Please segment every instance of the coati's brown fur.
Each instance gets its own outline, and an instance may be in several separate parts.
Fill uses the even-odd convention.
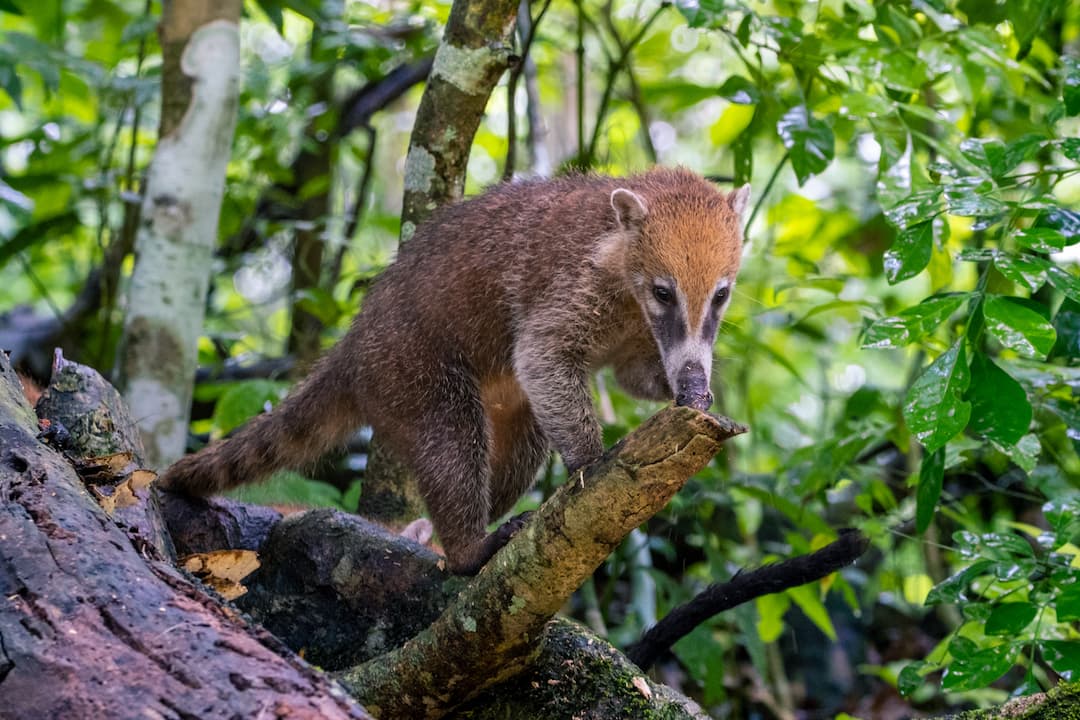
[[[398,258],[374,283],[348,333],[276,409],[255,418],[231,438],[178,461],[163,474],[162,484],[188,493],[208,494],[264,478],[277,469],[307,465],[338,445],[360,424],[372,424],[380,440],[413,470],[453,572],[474,573],[513,533],[514,523],[486,536],[485,525],[506,512],[532,483],[551,446],[559,451],[571,472],[598,457],[603,449],[588,384],[591,370],[613,365],[616,379],[630,393],[648,399],[671,399],[706,410],[712,400],[708,387],[712,343],[740,262],[742,212],[747,202],[748,187],[726,195],[687,169],[657,169],[625,179],[586,175],[499,185],[475,198],[439,210],[402,246]]]

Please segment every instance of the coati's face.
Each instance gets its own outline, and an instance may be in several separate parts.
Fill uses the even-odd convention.
[[[743,213],[749,198],[749,185],[726,195],[704,184],[687,192],[653,199],[649,205],[641,196],[624,188],[613,191],[610,201],[626,237],[625,271],[659,350],[668,384],[678,405],[706,411],[714,401],[709,386],[713,347],[720,324],[731,297],[741,258]]]

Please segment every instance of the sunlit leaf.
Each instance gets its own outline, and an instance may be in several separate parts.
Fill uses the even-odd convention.
[[[931,333],[955,312],[967,299],[969,295],[957,293],[930,297],[913,307],[904,309],[897,316],[883,318],[872,323],[864,332],[862,340],[862,348],[898,348],[920,340]]]
[[[282,398],[287,384],[279,381],[257,379],[238,382],[228,389],[216,402],[213,417],[214,434],[218,437],[222,437],[251,418],[267,409]]]
[[[930,261],[933,248],[933,236],[934,232],[933,221],[927,221],[907,228],[899,232],[893,244],[884,256],[884,269],[889,282],[894,284],[913,277],[926,268]]]
[[[942,447],[965,428],[970,416],[971,404],[961,399],[969,384],[970,376],[964,350],[964,341],[962,337],[950,349],[943,353],[917,378],[908,392],[903,410],[905,420],[912,433],[931,453]]]
[[[983,309],[987,331],[1005,346],[1027,357],[1044,359],[1054,346],[1056,334],[1052,325],[1039,314],[1019,303],[1001,296],[987,296]]]

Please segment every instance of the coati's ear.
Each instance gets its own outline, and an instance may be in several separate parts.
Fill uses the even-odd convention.
[[[615,212],[617,222],[624,230],[636,230],[640,228],[648,213],[646,205],[640,196],[625,188],[618,188],[611,193],[610,200],[611,205]]]
[[[749,204],[750,194],[750,184],[745,184],[730,193],[727,197],[729,205],[739,218],[745,218],[745,212]]]

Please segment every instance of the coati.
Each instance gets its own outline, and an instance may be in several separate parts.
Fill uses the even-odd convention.
[[[558,450],[571,473],[600,456],[603,448],[589,388],[590,372],[611,365],[617,382],[631,395],[707,410],[713,401],[709,388],[712,346],[740,264],[743,214],[750,194],[747,185],[727,195],[689,170],[657,168],[629,178],[583,175],[499,185],[478,196],[437,210],[401,248],[397,258],[372,285],[349,331],[279,406],[255,418],[233,436],[178,461],[163,474],[162,485],[191,494],[209,494],[263,478],[278,469],[309,464],[340,443],[361,424],[372,424],[381,442],[414,472],[453,573],[474,574],[521,524],[516,518],[489,535],[485,525],[506,512],[531,485],[550,448]]]

